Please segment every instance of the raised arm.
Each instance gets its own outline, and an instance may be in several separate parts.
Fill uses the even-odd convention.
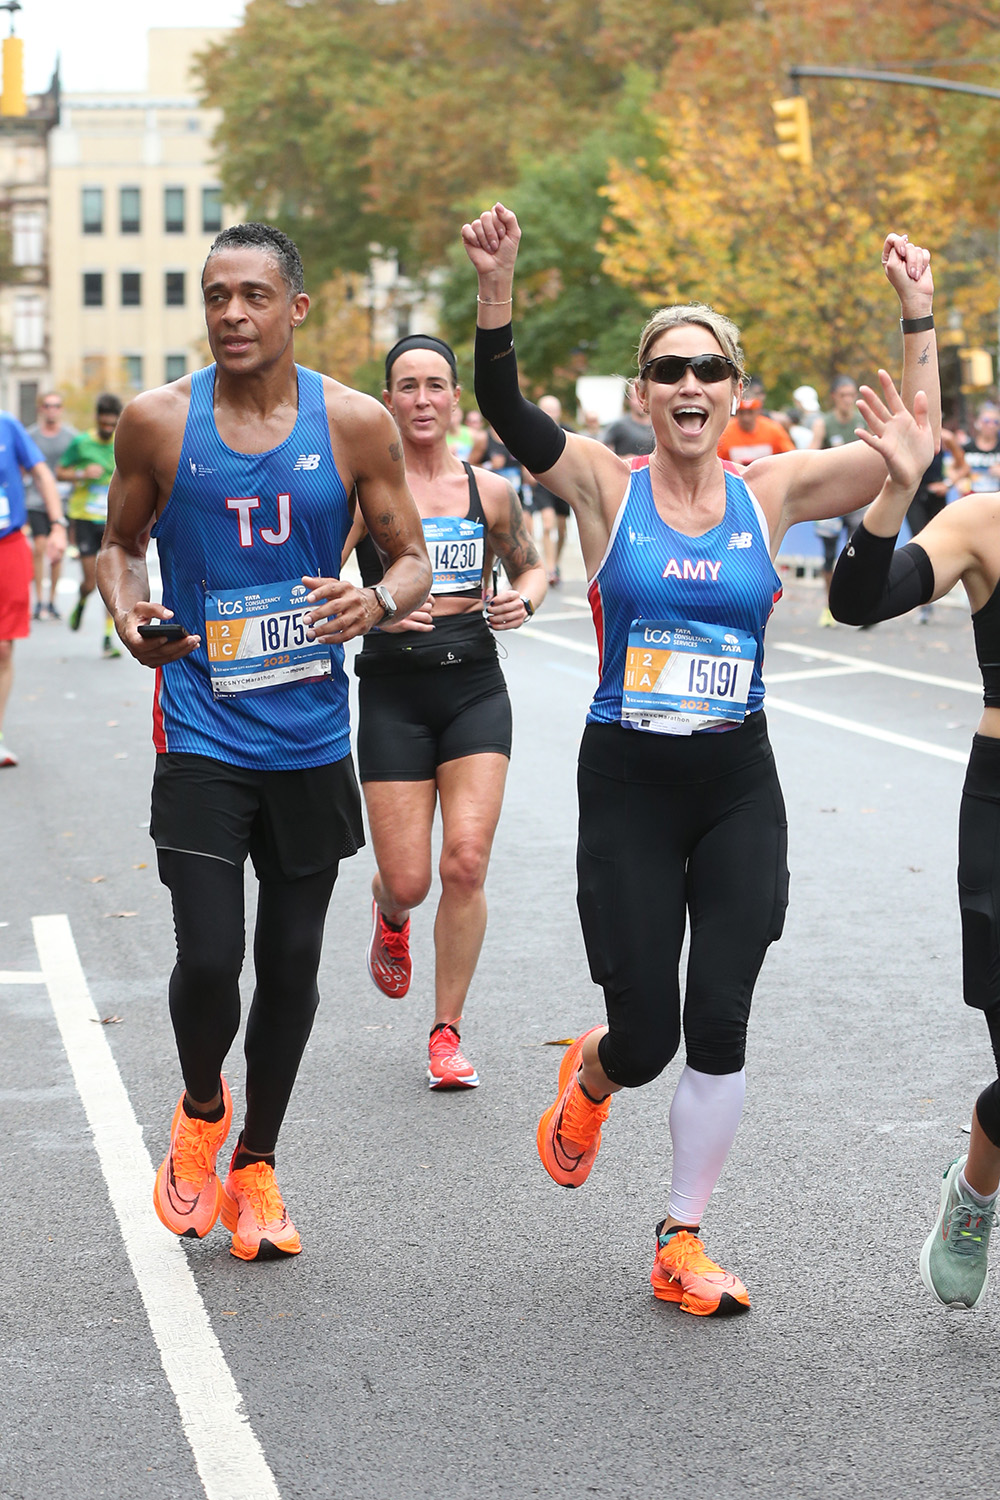
[[[934,454],[934,438],[924,395],[917,392],[912,415],[906,408],[886,371],[879,372],[883,398],[864,385],[859,406],[868,426],[861,440],[881,457],[889,473],[881,489],[838,560],[830,587],[830,609],[836,618],[850,624],[868,624],[898,616],[949,591],[974,566],[974,557],[966,539],[967,528],[942,514],[921,531],[919,539],[898,550],[895,542],[909,505]]]
[[[548,488],[569,502],[576,514],[585,557],[602,552],[610,524],[628,481],[628,466],[601,443],[578,434],[567,434],[559,425],[523,396],[519,387],[512,328],[513,275],[521,232],[515,215],[499,203],[462,228],[463,243],[478,276],[475,385],[478,408],[519,462]]]
[[[746,478],[768,512],[775,547],[789,527],[799,521],[826,519],[863,506],[873,500],[886,476],[882,455],[867,444],[850,443],[822,451],[806,450],[759,460],[747,469]],[[882,248],[882,269],[899,296],[903,336],[903,370],[900,389],[904,405],[912,411],[917,391],[923,391],[927,399],[927,419],[936,445],[940,434],[940,388],[934,328],[922,326],[932,315],[933,281],[928,250],[910,243],[906,235],[888,235]]]

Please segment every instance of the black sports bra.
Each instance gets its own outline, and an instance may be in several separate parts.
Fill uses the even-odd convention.
[[[977,657],[983,680],[984,690],[984,707],[1000,707],[1000,583],[998,583],[986,604],[971,616]]]
[[[355,552],[365,588],[381,581],[384,573],[377,549],[367,532],[356,547]],[[481,524],[485,538],[488,528],[473,468],[467,463],[462,463],[468,477],[469,504],[466,516],[459,519]],[[481,575],[478,582],[463,589],[449,589],[448,596],[452,598],[468,598],[478,600],[482,599],[482,580]]]

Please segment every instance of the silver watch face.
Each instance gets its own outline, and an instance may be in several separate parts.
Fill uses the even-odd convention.
[[[383,619],[391,619],[396,613],[396,607],[395,602],[388,590],[384,585],[379,584],[374,587],[374,591],[384,611]]]

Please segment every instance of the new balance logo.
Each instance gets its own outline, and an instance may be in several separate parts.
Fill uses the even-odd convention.
[[[728,543],[728,550],[741,549],[747,549],[752,547],[753,538],[751,533],[746,532],[732,534]]]
[[[310,471],[317,469],[321,460],[321,455],[317,454],[300,454],[296,460],[293,467],[295,471],[305,470]]]

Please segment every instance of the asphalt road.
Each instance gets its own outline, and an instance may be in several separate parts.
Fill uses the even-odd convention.
[[[575,752],[594,674],[593,635],[579,580],[552,594],[532,627],[504,639],[515,717],[515,750],[488,888],[490,924],[463,1035],[483,1085],[471,1094],[431,1095],[424,1074],[432,979],[431,908],[414,916],[415,984],[406,1000],[387,1002],[366,977],[371,852],[346,864],[333,899],[321,976],[322,1005],[279,1147],[278,1177],[305,1246],[294,1262],[246,1266],[232,1258],[221,1225],[202,1243],[179,1245],[155,1223],[145,1177],[162,1158],[180,1082],[164,996],[173,953],[170,913],[147,836],[151,677],[130,660],[101,660],[99,605],[92,604],[79,635],[47,622],[16,648],[18,676],[6,731],[22,765],[0,774],[0,1114],[3,1196],[0,1493],[12,1500],[64,1497],[371,1500],[616,1497],[686,1490],[706,1495],[906,1498],[994,1487],[1000,1453],[993,1337],[1000,1313],[995,1287],[975,1315],[948,1314],[920,1286],[916,1255],[936,1211],[940,1172],[963,1146],[972,1100],[992,1067],[985,1025],[961,1003],[954,846],[963,764],[980,705],[967,611],[939,605],[930,625],[898,621],[869,632],[817,629],[818,591],[791,579],[768,632],[769,722],[789,810],[792,881],[786,932],[765,963],[752,1016],[745,1120],[703,1227],[709,1252],[748,1283],[754,1308],[746,1319],[696,1320],[652,1298],[647,1276],[670,1175],[667,1112],[680,1058],[655,1085],[615,1100],[599,1161],[583,1191],[559,1190],[538,1165],[533,1138],[566,1039],[602,1017],[587,971],[574,903]],[[235,1049],[227,1073],[239,1097],[243,1055]],[[649,943],[657,943],[656,889],[649,890]]]

